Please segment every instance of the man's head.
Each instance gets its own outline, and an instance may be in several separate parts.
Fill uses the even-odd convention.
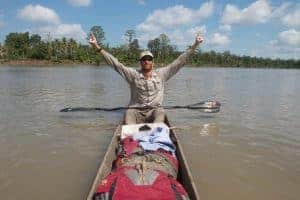
[[[152,70],[154,62],[153,64],[153,54],[149,51],[148,50],[146,51],[141,52],[140,57],[140,62],[142,70],[147,72]]]

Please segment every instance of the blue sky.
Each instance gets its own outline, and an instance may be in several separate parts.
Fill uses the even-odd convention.
[[[21,32],[28,31],[32,34],[37,33],[48,39],[67,37],[72,37],[82,43],[86,43],[85,38],[90,28],[94,25],[101,25],[105,31],[106,41],[114,47],[125,43],[123,35],[127,29],[135,29],[141,46],[145,49],[148,40],[157,37],[161,33],[166,33],[169,37],[172,44],[176,45],[179,49],[183,49],[194,41],[194,37],[197,32],[201,32],[205,40],[202,46],[203,51],[213,50],[222,52],[226,50],[239,55],[243,55],[300,59],[300,3],[295,0],[288,1],[284,0],[265,0],[251,1],[245,0],[239,1],[235,0],[229,1],[171,0],[56,0],[0,0],[0,40],[2,44],[6,35],[11,32]]]

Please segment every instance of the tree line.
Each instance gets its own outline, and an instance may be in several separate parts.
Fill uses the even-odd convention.
[[[68,39],[64,37],[60,39],[44,39],[43,41],[41,36],[37,34],[30,35],[28,31],[23,33],[10,33],[6,36],[3,46],[0,42],[0,59],[1,63],[13,60],[45,60],[54,63],[80,63],[98,65],[105,62],[91,46],[82,44],[72,39]],[[260,57],[240,56],[232,54],[228,51],[222,52],[223,53],[212,51],[205,52],[199,49],[190,57],[188,64],[195,66],[210,66],[233,67],[259,67],[282,68],[300,68],[300,60],[288,59],[289,60],[264,58]],[[104,48],[110,52],[122,62],[127,65],[137,65],[139,54],[142,50],[140,46],[134,30],[127,30],[124,35],[126,43],[116,47],[112,47],[107,43],[105,43],[105,33],[101,26],[93,26],[90,30],[94,34],[98,41]],[[148,41],[147,48],[154,54],[156,65],[163,65],[170,62],[180,55],[182,52],[178,50],[176,46],[171,44],[167,34],[160,34],[158,37]]]

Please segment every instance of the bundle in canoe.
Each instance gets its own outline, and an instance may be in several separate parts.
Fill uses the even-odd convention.
[[[114,162],[117,158],[117,154],[119,146],[120,138],[121,136],[122,124],[117,126],[117,127],[114,133],[110,144],[106,152],[98,170],[87,196],[87,200],[92,200],[95,193],[97,189],[97,187],[106,176],[112,171]],[[176,147],[176,151],[175,153],[179,163],[177,181],[183,186],[187,193],[189,197],[189,199],[196,200],[200,199],[199,195],[196,188],[194,181],[186,159],[181,145],[175,132],[173,129],[170,129],[170,137],[172,141]],[[165,123],[167,126],[171,127],[167,117],[166,116]]]

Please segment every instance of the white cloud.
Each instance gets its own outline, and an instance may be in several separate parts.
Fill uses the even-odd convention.
[[[186,33],[190,36],[196,37],[195,36],[196,34],[205,35],[207,32],[206,26],[204,25],[202,26],[195,26],[187,30]]]
[[[214,10],[214,5],[213,1],[210,1],[203,3],[200,8],[196,11],[195,16],[195,18],[201,18],[199,19],[206,18],[212,15]],[[196,20],[198,19],[194,19]]]
[[[58,38],[66,37],[67,38],[72,38],[78,41],[82,42],[86,42],[86,34],[83,30],[80,24],[65,24],[60,22],[60,18],[59,17],[55,12],[55,11],[46,7],[44,7],[40,5],[31,5],[31,4],[26,6],[18,12],[18,17],[22,19],[34,22],[45,23],[47,24],[38,24],[38,26],[32,29],[36,31],[29,30],[29,32],[36,33],[40,34],[44,39],[48,39],[49,35],[51,39]]]
[[[227,35],[222,34],[218,33],[214,33],[210,39],[209,40],[209,44],[213,45],[214,46],[225,46],[229,44],[230,42],[230,40]]]
[[[184,48],[188,45],[191,45],[194,40],[196,32],[206,33],[206,27],[197,25],[204,19],[207,18],[213,14],[214,9],[214,5],[213,1],[203,3],[198,9],[192,9],[185,7],[182,5],[178,5],[171,7],[167,8],[163,10],[162,9],[156,10],[147,17],[144,22],[143,22],[136,26],[139,37],[138,37],[140,44],[145,46],[149,40],[153,39],[159,36],[159,34],[163,33],[167,34],[172,44],[176,45],[180,48]]]
[[[219,26],[219,30],[226,33],[231,32],[231,26],[227,24],[224,24]]]
[[[300,31],[298,31],[294,29],[292,29],[285,31],[281,32],[278,34],[278,38],[276,40],[270,41],[270,46],[269,48],[272,53],[273,54],[277,57],[291,58],[300,59]]]
[[[142,36],[138,37],[140,44],[146,46],[148,41],[152,39],[157,38],[161,33],[165,33],[168,37],[170,39],[170,43],[173,44],[174,44],[180,48],[186,48],[186,46],[190,45],[194,42],[196,34],[199,33],[204,37],[204,41],[207,30],[206,32],[206,28],[203,24],[203,26],[195,26],[186,30],[180,29],[175,29],[169,30],[166,32],[147,32],[140,35]]]
[[[176,30],[172,32],[168,33],[168,35],[172,43],[184,48],[188,45],[190,45],[194,42],[196,34],[200,33],[204,38],[205,39],[206,32],[206,28],[203,24],[203,26],[196,26],[189,29],[183,31],[181,30]]]
[[[91,0],[68,0],[69,3],[74,6],[89,6],[91,4]]]
[[[289,9],[292,5],[292,3],[288,2],[283,2],[279,7],[274,9],[272,13],[272,18],[279,18],[283,16],[287,13]]]
[[[271,44],[267,49],[266,51],[262,52],[262,54],[266,54],[265,56],[273,58],[291,59],[300,59],[300,48],[295,48],[284,46],[282,46],[271,43]]]
[[[291,30],[284,31],[279,33],[278,38],[278,42],[283,45],[289,46],[298,47],[300,48],[300,31],[298,31],[294,29],[289,29]]]
[[[143,5],[147,4],[146,3],[146,1],[144,0],[137,0],[138,4]]]
[[[292,12],[286,15],[282,18],[282,23],[287,26],[290,27],[300,27],[300,8],[296,9]]]
[[[40,27],[38,31],[45,39],[49,33],[52,39],[56,38],[60,38],[64,37],[68,38],[72,38],[76,40],[84,43],[87,35],[86,34],[83,30],[80,24],[58,24],[60,25],[56,25]]]
[[[160,9],[155,11],[147,17],[145,21],[138,25],[137,28],[139,31],[146,32],[150,31],[154,28],[156,30],[170,28],[174,26],[177,26],[190,24],[199,22],[200,20],[208,17],[212,15],[214,6],[212,1],[204,3],[203,3],[199,9],[195,10],[188,8],[187,8],[182,5],[178,5],[162,10]]]
[[[226,6],[224,12],[222,16],[221,22],[225,24],[253,24],[262,23],[266,22],[270,18],[272,14],[272,10],[270,6],[266,0],[258,0],[251,4],[247,7],[241,10],[234,5],[228,4]]]
[[[5,25],[4,21],[0,20],[0,28],[1,28]]]
[[[38,5],[32,5],[30,4],[26,6],[18,12],[18,17],[25,20],[35,22],[46,23],[53,24],[57,24],[61,21],[60,20],[58,16],[55,11],[49,8],[41,6],[42,5],[36,4]]]

